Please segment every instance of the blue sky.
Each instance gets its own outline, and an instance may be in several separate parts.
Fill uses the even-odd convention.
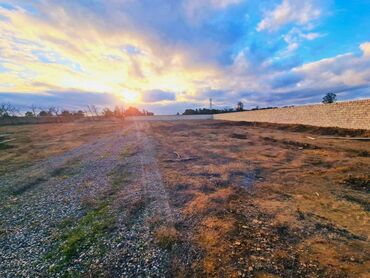
[[[233,107],[240,99],[245,103],[245,107],[297,105],[319,102],[327,92],[336,92],[339,100],[370,98],[370,0],[339,1],[327,0],[265,0],[261,1],[241,0],[180,0],[176,1],[152,0],[86,0],[74,1],[52,0],[0,1],[0,102],[10,102],[24,109],[32,105],[43,107],[54,105],[69,109],[76,109],[91,104],[99,106],[134,105],[162,114],[181,112],[186,108],[206,107],[211,96],[216,107]]]

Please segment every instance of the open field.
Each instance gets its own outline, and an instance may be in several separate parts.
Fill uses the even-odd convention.
[[[141,122],[95,122],[0,127],[0,134],[11,134],[17,140],[0,149],[0,277],[54,276],[59,277],[144,277],[148,276],[189,277],[369,277],[370,261],[370,142],[335,138],[348,134],[352,136],[370,137],[368,132],[353,132],[331,129],[320,129],[298,126],[211,121]]]

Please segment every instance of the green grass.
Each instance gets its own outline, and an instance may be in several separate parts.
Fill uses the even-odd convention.
[[[127,166],[125,165],[119,165],[115,167],[108,175],[109,180],[112,185],[112,187],[116,189],[121,187],[121,186],[125,184],[129,181],[129,177],[130,175],[127,169]]]
[[[117,216],[117,212],[111,209],[111,204],[115,201],[117,194],[130,180],[130,173],[127,168],[127,164],[118,164],[107,176],[112,186],[95,198],[90,198],[82,204],[86,214],[78,219],[67,218],[62,221],[56,234],[55,238],[58,242],[57,246],[52,251],[48,253],[45,259],[49,261],[51,265],[49,272],[53,274],[58,274],[64,277],[77,277],[81,275],[72,266],[71,271],[67,269],[75,264],[75,260],[79,258],[81,254],[93,248],[94,258],[100,258],[106,251],[104,244],[104,240],[115,227]],[[66,174],[75,174],[70,170],[76,168],[74,162],[66,167],[62,167],[55,172],[53,176],[62,176]],[[92,259],[87,256],[79,264],[78,269],[88,269],[91,264]],[[131,149],[124,149],[119,157],[123,158],[134,154]]]
[[[107,233],[114,228],[115,222],[115,216],[110,212],[108,203],[103,203],[101,206],[88,212],[78,222],[76,226],[70,227],[74,220],[68,219],[62,222],[61,225],[62,232],[60,236],[61,242],[58,248],[47,255],[47,259],[56,262],[50,267],[49,271],[52,273],[56,273],[60,272],[68,276],[63,270],[72,263],[74,259],[78,258],[81,253],[93,246],[98,255],[104,254],[105,250],[102,240]]]
[[[58,274],[64,277],[78,277],[79,273],[68,271],[69,267],[75,264],[75,260],[79,258],[80,254],[92,248],[94,249],[94,257],[97,258],[102,256],[106,251],[102,240],[114,229],[116,221],[116,212],[112,211],[110,206],[114,201],[116,197],[116,193],[130,180],[130,174],[127,169],[127,165],[117,165],[107,176],[111,184],[111,188],[96,198],[90,199],[86,202],[84,207],[86,214],[79,219],[75,219],[67,218],[62,221],[59,226],[59,231],[56,235],[56,240],[59,242],[54,250],[48,253],[45,259],[52,263],[49,272],[53,274]],[[92,258],[84,259],[79,267],[88,268],[91,263]]]

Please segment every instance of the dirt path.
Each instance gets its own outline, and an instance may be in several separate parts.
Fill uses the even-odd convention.
[[[171,225],[174,218],[156,161],[153,143],[146,135],[147,123],[135,123],[126,132],[122,131],[102,140],[87,144],[61,155],[39,162],[31,167],[2,176],[1,187],[4,202],[0,207],[0,277],[28,277],[47,276],[51,273],[56,276],[81,274],[97,271],[104,275],[119,277],[123,275],[128,277],[147,276],[162,276],[166,274],[170,260],[168,252],[155,243],[155,230],[158,225]]]

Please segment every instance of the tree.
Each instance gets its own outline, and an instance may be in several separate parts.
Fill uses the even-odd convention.
[[[59,116],[60,108],[52,106],[50,108],[49,106],[48,113],[51,115],[49,116],[53,116],[54,113],[56,115],[54,116]]]
[[[114,116],[120,118],[118,117],[122,117],[123,115],[123,108],[118,107],[120,106],[115,106],[114,112]]]
[[[143,113],[139,111],[140,110],[134,107],[129,107],[125,112],[125,116],[142,116],[143,114]]]
[[[104,117],[112,117],[114,116],[114,112],[112,111],[108,108],[104,108],[102,113]]]
[[[244,110],[244,106],[243,102],[239,101],[237,104],[236,111],[243,111]]]
[[[28,110],[25,114],[26,117],[34,117],[34,116],[33,112],[29,111]]]
[[[327,93],[325,97],[324,95],[322,102],[325,104],[328,104],[336,102],[336,94],[334,93]]]
[[[81,117],[81,118],[85,116],[85,113],[81,110],[76,111],[78,112],[73,112],[73,116],[80,117]]]
[[[15,117],[18,112],[18,111],[14,106],[9,103],[2,103],[4,104],[0,104],[0,118],[7,117],[11,117],[11,116]]]
[[[41,110],[38,115],[39,116],[43,117],[46,116],[52,116],[52,114],[50,114],[50,112],[42,110]]]
[[[38,108],[34,105],[30,105],[32,106],[30,108],[32,112],[31,112],[35,118],[36,115],[37,117],[37,112]]]
[[[71,116],[72,116],[72,113],[67,110],[63,110],[61,113],[61,116],[68,116],[66,117]]]

